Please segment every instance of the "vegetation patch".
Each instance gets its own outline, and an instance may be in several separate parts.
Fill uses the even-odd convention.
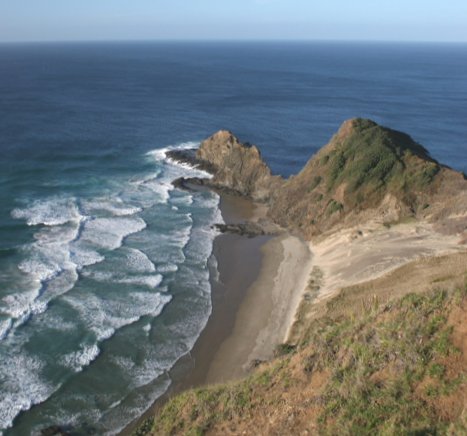
[[[315,189],[321,182],[322,181],[322,177],[320,176],[315,176],[312,180],[312,182],[309,187],[309,191],[311,191]]]
[[[340,202],[333,200],[331,200],[328,205],[327,210],[327,214],[328,216],[341,211],[345,208],[344,207]]]

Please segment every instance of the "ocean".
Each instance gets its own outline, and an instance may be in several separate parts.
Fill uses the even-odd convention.
[[[0,435],[33,435],[52,425],[70,426],[75,434],[115,434],[143,412],[170,386],[169,368],[191,349],[211,314],[210,273],[216,270],[216,259],[212,256],[213,224],[222,221],[218,196],[210,192],[192,193],[172,189],[171,181],[180,176],[204,176],[203,172],[168,160],[164,154],[168,149],[197,147],[201,140],[220,129],[230,129],[244,141],[257,144],[274,173],[288,176],[298,171],[315,151],[325,144],[346,118],[368,117],[385,126],[407,132],[430,151],[433,157],[456,169],[467,173],[467,45],[458,44],[415,44],[303,42],[137,42],[131,43],[86,43],[0,44]]]

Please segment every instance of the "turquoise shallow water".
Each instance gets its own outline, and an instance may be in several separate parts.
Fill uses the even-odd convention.
[[[463,45],[422,45],[310,43],[118,43],[96,44],[0,45],[0,347],[0,432],[17,435],[33,434],[50,425],[70,426],[75,434],[114,433],[147,408],[171,384],[167,371],[178,357],[189,351],[211,312],[208,266],[216,261],[210,256],[213,238],[212,223],[220,221],[217,196],[209,193],[191,194],[172,189],[170,183],[176,176],[196,174],[195,170],[172,163],[163,157],[166,147],[194,147],[203,138],[221,128],[231,129],[243,139],[258,144],[273,171],[286,176],[299,170],[314,151],[327,142],[343,120],[355,116],[369,117],[384,125],[407,132],[431,151],[434,157],[459,170],[467,171],[467,75],[467,47]]]

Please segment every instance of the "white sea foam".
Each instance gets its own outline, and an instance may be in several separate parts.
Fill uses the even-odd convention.
[[[66,223],[58,225],[52,226],[47,226],[40,229],[34,233],[34,238],[37,242],[36,243],[43,246],[51,244],[58,244],[62,245],[66,243],[70,242],[74,240],[78,237],[80,227],[80,223],[84,220],[84,217],[81,217],[75,221],[70,221]]]
[[[126,273],[122,273],[106,271],[87,271],[83,274],[87,277],[91,278],[96,281],[104,283],[111,283],[126,284],[144,286],[151,288],[155,288],[159,286],[162,281],[163,277],[159,274],[143,275],[129,275]]]
[[[120,197],[116,196],[110,200],[107,198],[98,198],[90,200],[82,201],[82,206],[85,212],[90,215],[94,215],[98,214],[107,213],[114,216],[129,216],[133,215],[142,211],[141,207],[124,203],[124,201]]]
[[[0,360],[0,379],[2,383],[2,395],[0,395],[0,428],[5,429],[11,427],[14,418],[22,411],[30,409],[32,405],[40,403],[50,396],[55,389],[55,387],[46,383],[40,374],[44,367],[44,363],[35,358],[24,353],[18,354],[3,354]]]
[[[160,161],[167,159],[167,152],[173,150],[179,150],[194,149],[199,147],[200,143],[199,141],[190,141],[188,142],[182,143],[175,145],[170,145],[166,147],[161,148],[152,150],[145,154],[154,158],[155,160]]]
[[[174,230],[165,236],[166,241],[169,245],[173,245],[182,249],[186,246],[190,239],[192,228],[191,224],[180,229]]]
[[[159,286],[162,281],[162,277],[159,273],[154,275],[142,276],[131,276],[121,279],[116,282],[126,284],[131,284],[135,285],[146,286],[150,288],[155,288]]]
[[[160,246],[166,247],[164,251],[158,254],[158,260],[167,264],[180,264],[184,262],[186,258],[184,253],[184,249],[190,240],[192,225],[180,229],[169,232],[158,237]]]
[[[157,195],[158,203],[167,203],[170,197],[170,192],[174,189],[173,185],[169,182],[158,178],[151,178],[141,183],[141,186],[150,190]]]
[[[44,312],[50,300],[72,289],[78,279],[77,266],[70,258],[70,246],[78,237],[81,224],[87,218],[80,213],[76,200],[71,197],[52,197],[45,200],[36,201],[29,207],[22,209],[16,209],[12,212],[12,216],[19,219],[25,219],[29,225],[45,225],[34,233],[34,242],[23,246],[24,259],[18,264],[18,268],[32,283],[31,289],[22,291],[15,294],[6,296],[3,301],[7,303],[7,309],[2,308],[2,312],[7,312],[14,320],[13,325],[15,329],[32,315]]]
[[[209,257],[215,233],[209,229],[210,223],[199,230],[199,222],[194,226],[192,216],[181,214],[190,206],[213,209],[208,221],[221,222],[216,215],[218,200],[217,196],[202,196],[180,193],[171,198],[172,180],[181,176],[208,176],[204,172],[172,162],[167,161],[164,150],[159,150],[150,156],[163,166],[163,171],[141,180],[133,181],[120,188],[119,194],[108,198],[95,198],[85,202],[81,200],[79,209],[74,199],[60,200],[57,210],[38,202],[29,208],[13,210],[12,216],[26,220],[29,225],[43,224],[48,227],[37,229],[34,243],[26,247],[22,270],[43,286],[34,288],[22,297],[17,294],[6,297],[5,305],[13,310],[9,315],[18,318],[45,310],[50,300],[62,294],[62,301],[78,312],[73,319],[86,330],[95,334],[96,344],[82,345],[57,361],[77,372],[95,360],[99,353],[99,343],[109,338],[118,330],[137,321],[144,316],[157,317],[171,298],[160,285],[164,274],[179,272],[181,280],[185,280],[205,298],[209,288],[207,270],[195,271],[182,275],[189,267],[179,268],[185,259],[184,250],[190,251],[190,263]],[[134,376],[135,386],[144,386],[170,367],[173,358],[191,348],[210,311],[198,312],[185,322],[187,330],[171,351],[161,361],[155,353],[138,367],[121,366],[123,370]],[[39,377],[42,367],[37,367],[34,372],[38,379],[24,378],[31,389],[25,386],[21,394],[6,392],[10,400],[0,399],[0,429],[3,417],[11,422],[17,413],[44,399],[53,392],[54,386],[44,386]],[[122,246],[125,238],[146,228],[146,222],[138,216],[143,209],[169,202],[169,207],[160,207],[164,214],[173,213],[174,219],[163,234],[158,234],[153,250],[148,249],[147,241],[137,236],[130,242],[150,254],[151,260],[143,251]],[[104,286],[100,286],[98,291],[77,287],[75,291],[69,292],[78,278],[78,271],[87,277],[139,286],[127,289],[115,286],[115,292],[106,292]],[[160,394],[154,391],[154,398],[145,397],[137,406],[123,403],[112,409],[117,414],[124,410],[134,418],[135,410],[150,404]],[[47,314],[37,318],[39,326],[49,324],[60,331],[63,327],[62,318]],[[88,407],[80,416],[97,422],[101,411]],[[1,401],[10,401],[11,410],[6,418],[1,415],[3,407]],[[116,250],[106,260],[100,250]],[[0,332],[11,330],[11,325],[1,322]],[[191,148],[198,144],[186,144],[175,148]],[[29,336],[20,329],[19,336],[27,340]],[[149,335],[151,323],[142,328]],[[85,266],[107,261],[90,269]],[[77,326],[69,322],[67,329],[71,330]],[[179,208],[170,213],[170,205]],[[151,211],[145,210],[144,217],[150,216]],[[158,206],[152,210],[157,218]],[[0,379],[3,381],[0,363]],[[112,404],[120,404],[115,399]],[[144,233],[150,234],[153,228]]]
[[[48,330],[53,329],[60,333],[76,331],[77,326],[76,323],[77,319],[67,319],[66,314],[63,314],[57,311],[49,311],[46,316],[40,317],[34,320],[37,329],[43,329]]]
[[[105,257],[96,251],[89,248],[83,247],[84,244],[80,241],[78,241],[70,247],[70,261],[75,264],[78,270],[81,270],[83,267],[93,265],[101,262],[105,260]]]
[[[0,340],[4,339],[11,328],[13,324],[12,319],[10,318],[8,319],[0,320]]]
[[[125,237],[138,232],[146,228],[146,224],[144,220],[138,217],[120,217],[116,218],[97,218],[90,220],[85,223],[81,236],[81,239],[101,248],[112,250],[119,248],[122,244]]]
[[[23,272],[29,274],[36,280],[39,282],[49,279],[60,271],[60,266],[52,261],[46,258],[41,259],[36,257],[32,259],[27,259],[21,262],[17,267]]]
[[[79,317],[89,330],[93,331],[98,341],[102,341],[111,337],[115,331],[125,326],[133,323],[137,321],[143,316],[148,315],[155,316],[159,315],[165,305],[171,300],[171,296],[159,293],[135,292],[129,292],[124,298],[115,296],[112,300],[108,299],[104,300],[93,294],[75,295],[67,294],[63,299],[79,313]]]
[[[156,271],[160,273],[172,273],[178,271],[179,267],[176,264],[168,263],[167,264],[163,264],[159,265],[156,267]]]
[[[31,206],[24,208],[18,208],[13,210],[11,214],[13,218],[20,219],[25,219],[28,225],[37,225],[41,224],[49,226],[61,225],[71,221],[81,220],[81,216],[74,198],[53,197],[45,200],[36,200]]]
[[[173,176],[172,180],[182,175],[197,177],[212,178],[211,174],[203,170],[201,170],[196,167],[184,162],[180,162],[167,157],[167,151],[178,150],[194,149],[199,147],[200,142],[195,142],[193,141],[165,147],[147,152],[146,155],[158,162],[164,162],[174,169],[179,169],[175,173],[169,170],[165,172]]]
[[[68,242],[66,240],[62,243],[48,241],[55,241],[56,235],[53,238],[47,239],[47,243],[43,238],[25,248],[29,256],[17,266],[22,272],[30,276],[37,284],[36,288],[26,292],[22,292],[7,296],[3,299],[7,304],[9,314],[15,318],[14,327],[16,328],[29,318],[30,314],[38,314],[44,312],[47,308],[47,303],[54,298],[67,292],[73,288],[78,279],[76,265],[70,261]]]
[[[189,206],[193,204],[193,195],[187,193],[183,193],[186,195],[182,195],[172,198],[171,197],[170,203],[176,208],[173,210],[178,210],[178,206]]]
[[[125,261],[126,266],[130,268],[131,271],[138,272],[154,272],[156,268],[154,264],[148,257],[145,253],[140,250],[132,248],[126,248],[126,263]]]
[[[97,271],[106,270],[110,270],[119,276],[123,275],[141,273],[152,273],[156,271],[156,268],[154,264],[144,252],[138,249],[130,247],[123,246],[114,252],[111,258],[107,260],[107,263],[98,268],[86,269],[83,271],[83,275],[88,276],[93,276]]]
[[[65,355],[60,359],[60,363],[65,366],[71,368],[73,371],[78,372],[82,370],[86,366],[87,366],[96,359],[100,352],[100,350],[97,344],[87,345],[82,344],[79,350],[74,351]]]
[[[32,305],[35,300],[38,296],[38,289],[33,289],[28,291],[24,291],[20,293],[11,294],[7,295],[2,298],[2,305],[1,312],[6,315],[16,319],[22,317],[28,310]]]
[[[102,418],[100,422],[102,426],[102,436],[112,436],[119,433],[136,417],[141,416],[154,402],[158,398],[166,392],[169,387],[171,382],[170,378],[165,371],[158,379],[158,383],[147,386],[140,392],[136,394],[137,396],[130,406],[126,405],[123,407],[116,407],[108,410]]]
[[[63,269],[60,274],[49,280],[46,287],[45,292],[40,295],[32,305],[37,307],[40,304],[45,304],[45,305],[53,299],[57,297],[66,293],[73,288],[78,279],[78,274],[75,268],[69,269]],[[35,313],[40,313],[36,309]]]
[[[112,359],[115,364],[122,369],[125,374],[131,374],[131,384],[133,389],[144,386],[153,381],[159,376],[163,374],[166,370],[166,366],[157,360],[159,359],[146,359],[142,362],[136,363],[133,358],[124,356],[114,356]]]

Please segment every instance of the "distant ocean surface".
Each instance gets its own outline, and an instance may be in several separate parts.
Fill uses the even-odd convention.
[[[190,351],[211,313],[209,271],[216,268],[212,255],[213,223],[222,221],[216,195],[208,193],[193,194],[172,189],[170,181],[179,176],[200,174],[197,170],[168,161],[163,150],[197,146],[202,139],[222,128],[231,130],[243,140],[257,144],[274,172],[287,176],[298,171],[312,154],[327,142],[345,118],[367,117],[392,128],[405,131],[429,150],[433,157],[458,170],[467,171],[467,45],[448,44],[238,43],[72,43],[68,44],[0,44],[0,435],[36,434],[49,425],[73,425],[76,434],[114,434],[148,408],[170,385],[168,371],[178,358]]]

